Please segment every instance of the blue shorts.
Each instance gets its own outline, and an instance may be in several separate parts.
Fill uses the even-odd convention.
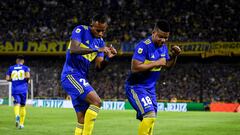
[[[61,83],[62,87],[67,93],[67,94],[71,96],[72,103],[74,108],[76,112],[84,111],[88,109],[89,105],[89,103],[85,101],[85,99],[88,93],[95,90],[93,88],[88,82],[87,79],[83,78],[81,78],[78,76],[72,75],[68,75]]]
[[[20,93],[16,94],[12,94],[12,95],[14,99],[14,102],[13,100],[14,104],[26,105],[24,104],[26,104],[27,94],[28,93]]]
[[[144,119],[143,118],[143,115],[151,111],[157,113],[157,101],[155,92],[155,88],[147,89],[143,87],[135,86],[133,86],[125,85],[126,95],[129,101],[133,108],[137,111],[137,115],[136,118],[140,120]]]

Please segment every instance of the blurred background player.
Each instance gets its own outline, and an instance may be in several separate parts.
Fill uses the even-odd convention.
[[[116,55],[116,50],[112,46],[108,47],[105,47],[105,43],[102,38],[107,28],[107,16],[103,14],[97,14],[92,18],[91,25],[89,26],[80,25],[75,28],[72,33],[69,47],[66,53],[66,60],[62,71],[61,78],[62,86],[65,91],[71,96],[73,106],[76,112],[78,123],[75,130],[75,135],[91,135],[96,118],[98,113],[101,106],[101,102],[100,98],[93,88],[88,82],[87,78],[88,76],[88,72],[91,62],[95,59],[95,66],[98,71],[102,70],[107,64],[110,58]],[[106,55],[104,59],[105,53]]]
[[[126,82],[126,86],[125,86],[127,98],[133,107],[137,112],[137,119],[142,120],[139,126],[138,135],[152,135],[155,118],[157,114],[157,102],[155,89],[156,83],[160,75],[160,71],[162,67],[169,67],[173,66],[176,62],[177,57],[181,51],[178,46],[174,46],[171,51],[173,55],[169,56],[167,47],[165,43],[168,40],[170,32],[170,27],[168,22],[163,20],[156,22],[151,36],[139,42],[136,47],[134,54],[132,58],[131,67],[131,72]]]
[[[6,74],[6,80],[12,82],[12,95],[14,99],[14,109],[16,120],[16,127],[20,128],[20,129],[24,128],[24,122],[26,113],[26,109],[25,106],[27,97],[28,87],[28,82],[30,78],[30,68],[27,66],[23,65],[24,63],[24,57],[22,56],[17,56],[16,63],[16,65],[10,66]]]

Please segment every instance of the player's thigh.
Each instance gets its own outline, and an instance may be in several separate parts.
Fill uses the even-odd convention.
[[[143,88],[137,87],[130,87],[125,89],[128,89],[126,90],[126,94],[130,103],[133,107],[138,113],[139,114],[144,115],[146,113],[151,111],[155,111],[153,103],[151,98],[149,94],[150,93],[147,93],[145,88],[141,87]]]
[[[90,86],[88,82],[85,78],[81,78],[77,76],[69,75],[68,76],[63,82],[62,80],[62,85],[63,89],[67,92],[67,94],[71,96],[72,103],[74,108],[76,112],[84,111],[89,107],[89,103],[85,101],[86,96],[92,91],[94,91],[94,90],[91,85]]]
[[[153,108],[154,106],[155,113],[157,113],[157,98],[156,94],[155,90],[156,92],[155,87],[152,88],[148,89],[147,94],[148,92],[148,95],[150,98],[152,102]]]
[[[157,99],[156,94],[155,94],[151,96],[152,103],[156,114],[157,112]]]
[[[63,81],[62,82],[62,86],[65,91],[70,95],[72,99],[80,97],[80,99],[84,100],[89,92],[93,91],[94,89],[92,87],[85,78],[83,78],[76,76],[72,75],[68,75],[66,79]]]
[[[25,106],[27,98],[27,93],[21,93],[20,96],[20,100],[21,98],[20,104],[21,106]]]
[[[16,104],[20,104],[21,100],[20,94],[12,94],[13,99],[13,103]]]
[[[85,113],[85,112],[89,107],[90,104],[84,100],[79,97],[75,98],[70,100],[72,100],[72,104],[74,109],[76,113],[80,112]]]

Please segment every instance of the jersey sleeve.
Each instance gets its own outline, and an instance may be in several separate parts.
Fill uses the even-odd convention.
[[[79,42],[82,42],[82,35],[84,30],[82,26],[78,26],[74,28],[72,32],[71,39],[71,40],[75,40]]]
[[[132,59],[137,60],[143,62],[145,61],[147,53],[147,49],[145,44],[141,43],[139,43],[136,47],[134,52],[133,57]]]
[[[106,46],[105,45],[105,43],[101,37],[99,44],[99,48]],[[97,57],[104,57],[104,52],[98,52]]]
[[[169,57],[168,49],[166,45],[164,45],[163,48],[163,53],[161,55],[162,58],[166,58],[166,60],[170,60],[170,55]]]
[[[97,57],[104,57],[104,52],[98,52]]]
[[[30,72],[30,68],[27,66],[26,65],[24,71],[26,72]]]

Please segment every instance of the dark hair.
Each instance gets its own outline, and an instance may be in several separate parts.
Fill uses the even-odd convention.
[[[92,22],[96,22],[97,21],[101,23],[107,23],[108,19],[107,21],[107,15],[103,13],[99,13],[95,15],[94,15],[92,19]]]
[[[24,60],[24,56],[23,55],[19,55],[18,54],[17,59]]]
[[[170,26],[168,22],[169,21],[164,20],[160,20],[156,22],[154,28],[155,29],[159,29],[163,31],[164,32],[170,32]]]

